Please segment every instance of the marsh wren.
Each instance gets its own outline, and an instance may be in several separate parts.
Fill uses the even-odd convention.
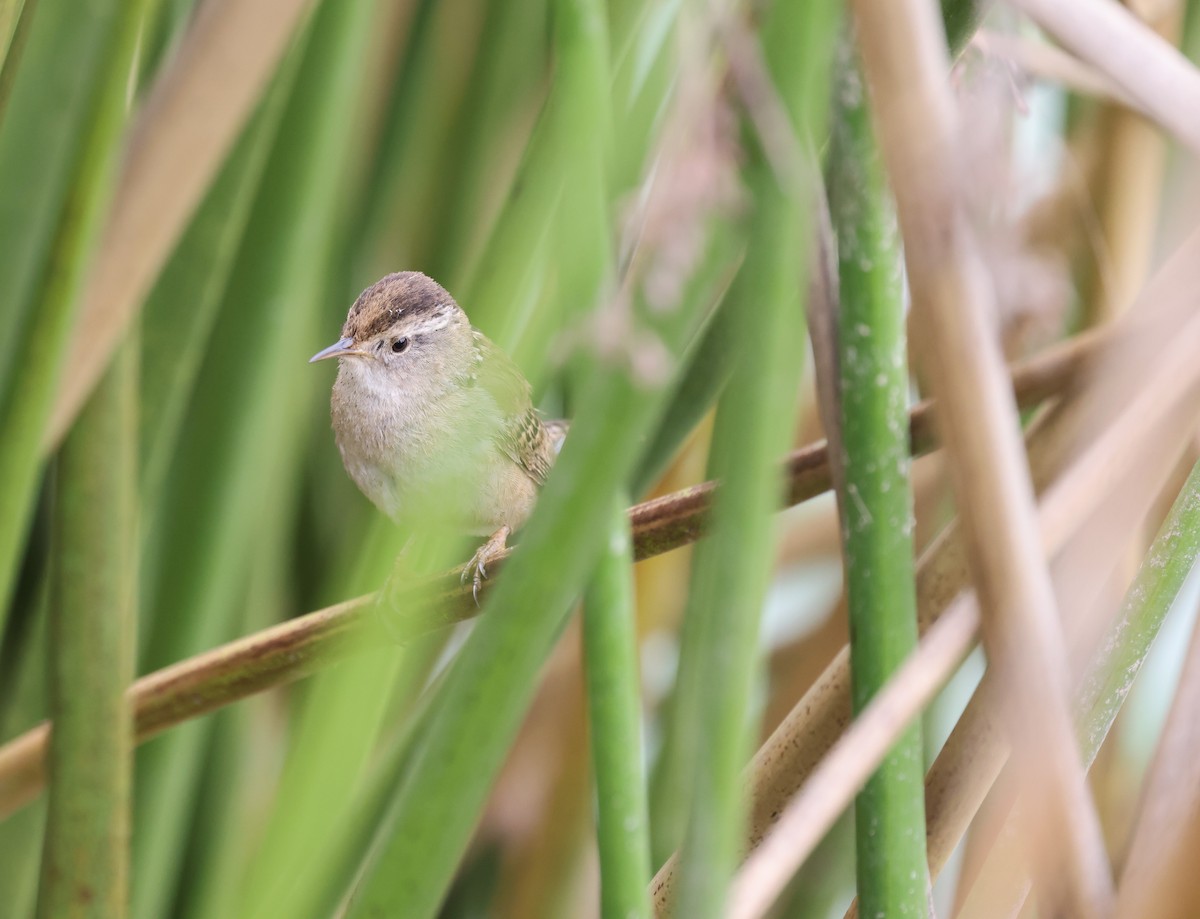
[[[504,352],[470,324],[468,317],[445,289],[424,274],[410,271],[390,274],[362,292],[349,310],[339,341],[312,356],[310,363],[338,357],[339,367],[331,398],[332,425],[346,471],[375,506],[416,533],[431,528],[489,537],[464,569],[463,579],[471,575],[476,598],[487,565],[504,552],[507,537],[527,520],[566,431],[563,422],[545,423],[532,405],[530,383]]]

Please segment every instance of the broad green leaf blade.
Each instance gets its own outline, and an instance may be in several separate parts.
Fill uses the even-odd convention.
[[[317,343],[332,259],[344,237],[343,186],[345,157],[355,137],[355,108],[345,103],[366,64],[362,49],[371,1],[323,5],[310,30],[292,92],[254,206],[224,304],[199,376],[160,518],[166,539],[152,593],[153,633],[146,657],[147,666],[161,665],[201,651],[235,635],[259,538],[270,532],[273,514],[293,515],[309,419],[317,414],[317,380],[305,362]],[[146,747],[139,758],[134,915],[148,919],[163,915],[181,880],[185,844],[193,813],[193,797],[211,724],[198,721]]]
[[[63,357],[94,240],[110,196],[113,172],[126,119],[124,90],[144,1],[130,5],[108,0],[84,6],[50,0],[40,4],[0,132],[0,266],[8,291],[0,307],[0,320],[14,332],[0,343],[0,510],[0,633],[7,617],[13,584],[37,490],[41,466],[40,443],[58,383]],[[62,68],[62,60],[72,60],[74,67]]]
[[[96,88],[106,65],[106,57],[118,19],[119,3],[76,4],[67,0],[35,0],[29,10],[30,30],[13,77],[11,93],[0,124],[0,208],[0,277],[6,278],[6,295],[0,303],[0,319],[9,330],[26,330],[73,178],[78,167],[81,144],[91,124],[97,100]],[[13,334],[0,341],[0,393],[12,383],[15,357],[20,353],[21,334]]]
[[[159,494],[178,443],[178,437],[227,284],[271,144],[274,140],[300,55],[293,54],[284,60],[273,86],[197,212],[148,297],[144,307],[142,328],[143,362],[141,393],[141,445],[143,501],[156,508]]]

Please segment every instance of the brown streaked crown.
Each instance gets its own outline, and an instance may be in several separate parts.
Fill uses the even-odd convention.
[[[349,310],[342,334],[360,342],[368,340],[391,328],[402,316],[410,318],[433,315],[445,309],[457,310],[458,306],[451,295],[437,282],[420,272],[408,271],[389,274],[363,291]]]

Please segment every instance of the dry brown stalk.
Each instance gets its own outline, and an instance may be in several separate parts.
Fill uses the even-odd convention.
[[[1008,761],[1009,748],[998,726],[999,695],[993,674],[989,673],[975,692],[926,778],[927,846],[931,876],[937,878]],[[1179,418],[1193,412],[1190,404],[1182,411],[1151,438],[1142,442],[1142,461],[1114,501],[1102,493],[1093,496],[1093,507],[1099,505],[1100,515],[1080,506],[1073,521],[1076,538],[1055,557],[1055,581],[1061,597],[1073,599],[1094,614],[1095,570],[1108,570],[1122,553],[1161,481],[1170,476],[1175,459],[1188,437]],[[1004,852],[988,857],[989,869],[979,888],[979,902],[988,904],[985,915],[994,911],[996,890],[1023,897],[1029,888],[1003,874],[1006,867],[1023,867],[1023,838],[1010,813],[1018,792],[1011,778],[993,793],[998,800],[976,849],[985,852],[999,839],[1006,843]],[[1029,440],[1030,460],[1037,479],[1044,480],[1052,474],[1051,463],[1063,464],[1064,456],[1058,441],[1069,425],[1059,423],[1064,416],[1083,414],[1080,403],[1096,399],[1069,402],[1067,411],[1048,413],[1036,423]],[[1063,575],[1077,550],[1086,555],[1092,584],[1080,584]],[[960,554],[957,571],[951,559],[942,564],[943,590],[953,589],[954,578],[962,578],[963,563]],[[975,873],[969,864],[960,885],[971,887]],[[1107,619],[1095,624],[1077,614],[1077,626],[1103,627]],[[1095,640],[1094,634],[1074,643],[1088,648]],[[1047,554],[1055,555],[1062,546],[1047,543]],[[1090,449],[1105,449],[1100,439]],[[922,607],[923,622],[932,610]],[[952,527],[939,538],[951,539]],[[848,916],[858,915],[852,907]]]
[[[1200,153],[1200,121],[1195,117],[1200,108],[1200,73],[1181,53],[1123,6],[1110,0],[1012,0],[1013,4],[1076,56],[1115,81],[1136,101],[1139,108],[1195,153]]]
[[[1043,483],[1057,477],[1096,430],[1109,423],[1116,408],[1136,393],[1164,343],[1187,316],[1192,305],[1179,302],[1177,291],[1197,289],[1197,282],[1188,276],[1200,257],[1200,249],[1195,238],[1181,249],[1142,293],[1142,302],[1122,325],[1135,334],[1124,337],[1119,362],[1107,361],[1102,372],[1091,375],[1086,400],[1071,400],[1068,410],[1055,413],[1055,423],[1030,443],[1030,460],[1036,478]],[[850,720],[847,652],[843,649],[759,752],[747,774],[754,802],[749,841],[752,848]],[[931,864],[939,871],[1006,760],[1007,749],[986,712],[985,696],[978,698],[963,717],[970,734],[954,734],[930,776],[926,794],[931,821],[929,845]],[[918,573],[923,627],[961,587],[963,566],[960,546],[957,560],[948,552],[957,542],[944,534],[941,547],[924,556]],[[665,903],[673,878],[673,860],[654,878],[655,905]],[[1153,456],[1158,450],[1143,442],[1143,456]],[[1133,527],[1115,525],[1114,531],[1131,532]],[[1157,310],[1166,301],[1175,305]]]
[[[1122,87],[1105,75],[1051,44],[1017,35],[998,32],[985,28],[979,30],[972,39],[971,45],[985,55],[1001,58],[1031,77],[1056,83],[1074,92],[1110,100],[1135,109],[1137,102],[1126,93]]]
[[[1195,335],[1200,334],[1200,316],[1195,313],[1200,232],[1195,232],[1155,276],[1129,312],[1133,323],[1152,317],[1160,330],[1152,336],[1130,340],[1123,353],[1113,352],[1093,376],[1094,382],[1079,398],[1061,401],[1042,423],[1045,433],[1030,443],[1030,463],[1038,482],[1058,482],[1048,490],[1047,547],[1052,554],[1065,537],[1076,534],[1055,563],[1055,580],[1060,596],[1069,601],[1067,621],[1076,632],[1074,672],[1078,673],[1107,618],[1096,614],[1096,597],[1102,586],[1093,573],[1114,568],[1159,487],[1171,474],[1172,465],[1189,440],[1200,368],[1195,367]],[[940,872],[1006,761],[1008,750],[994,726],[995,693],[986,677],[927,776],[928,849],[932,874]],[[1071,470],[1090,467],[1099,480],[1124,469],[1115,486],[1102,486],[1087,497],[1085,482]],[[997,810],[1005,814],[1016,794],[1009,790]],[[1137,438],[1136,456],[1128,454],[1128,438]],[[984,881],[987,891],[1003,885],[994,880]],[[1079,455],[1079,444],[1091,439],[1089,450]],[[1074,502],[1066,500],[1064,489],[1075,492]],[[1159,420],[1146,416],[1147,402]],[[1053,519],[1064,510],[1070,521]],[[1099,511],[1087,512],[1083,505],[1099,506]],[[1097,439],[1094,432],[1104,424],[1104,433]],[[997,865],[1011,862],[1000,855]]]
[[[1008,748],[994,717],[995,695],[985,690],[990,684],[985,674],[984,682],[975,692],[926,778],[927,846],[931,876],[936,878],[1000,772],[1008,756]],[[1064,426],[1057,422],[1072,410],[1062,408],[1079,400],[1060,401],[1034,421],[1027,435],[1027,448],[1034,484],[1044,483],[1063,467],[1067,457],[1059,441]],[[963,586],[966,567],[965,551],[957,537],[957,523],[953,522],[939,538],[953,545],[957,552],[941,564],[944,593]],[[1059,547],[1048,543],[1047,552],[1052,556]],[[937,614],[937,607],[928,612],[922,609],[922,623],[931,612]]]
[[[939,873],[1007,759],[1008,749],[995,727],[996,692],[986,677],[930,774],[926,794],[929,817],[929,855],[932,875]],[[1080,530],[1080,536],[1101,536],[1100,545],[1093,539],[1075,540],[1067,549],[1066,556],[1082,540],[1093,582],[1095,569],[1107,570],[1122,550],[1157,489],[1158,482],[1171,474],[1175,456],[1188,439],[1186,420],[1195,413],[1185,399],[1184,408],[1163,426],[1169,434],[1142,439],[1141,459],[1130,484],[1125,482],[1113,500],[1100,502],[1104,518]],[[1007,843],[1003,852],[989,860],[989,871],[977,890],[984,915],[993,915],[1002,893],[1015,910],[1029,886],[1005,874],[1003,868],[1023,868],[1021,839],[1015,826],[1000,820],[988,835],[993,842],[997,837]],[[1040,480],[1048,478],[1051,457],[1061,466],[1064,451],[1055,442],[1070,425],[1041,425],[1030,442],[1031,461]],[[1001,792],[997,812],[1001,817],[1010,810],[1016,791],[1009,782]],[[1063,556],[1055,560],[1056,583],[1065,597],[1080,593],[1075,584],[1064,589],[1060,581]],[[961,556],[956,570],[952,560],[942,565],[941,578],[961,576]],[[1126,367],[1127,374],[1115,374],[1127,387],[1135,388],[1128,375],[1144,378],[1139,368]],[[928,565],[923,565],[927,587],[935,578]],[[1058,412],[1050,420],[1060,420],[1072,412]],[[1103,396],[1089,401],[1103,403],[1108,400]],[[1111,381],[1115,376],[1105,373],[1105,379]],[[1092,450],[1105,450],[1093,443]],[[923,606],[926,618],[931,610]]]
[[[858,1],[852,6],[884,159],[896,198],[917,322],[924,327],[924,363],[939,405],[949,462],[983,619],[989,661],[1005,691],[1005,725],[1034,818],[1026,828],[1047,904],[1059,903],[1074,915],[1105,916],[1111,911],[1113,892],[1100,826],[1075,745],[1066,689],[1067,655],[1035,515],[1033,495],[1013,402],[1003,386],[1001,357],[990,323],[994,293],[963,210],[955,108],[945,77],[950,61],[934,5],[913,0],[883,4]]]
[[[142,677],[128,690],[133,697],[136,742],[142,743],[167,728],[263,690],[297,680],[321,668],[350,647],[348,640],[361,626],[373,597],[363,597],[332,606],[246,637]],[[45,722],[0,748],[0,819],[33,799],[45,785],[44,762],[51,726]]]
[[[1096,286],[1096,295],[1088,302],[1088,325],[1107,321],[1121,314],[1134,299],[1148,275],[1157,235],[1167,151],[1166,139],[1156,125],[1141,114],[1119,105],[1109,105],[1099,112],[1098,127],[1100,136],[1098,169],[1093,181],[1093,199],[1106,257],[1104,283]],[[1182,26],[1182,3],[1171,1],[1150,12],[1155,20],[1147,23],[1166,41],[1176,47]]]
[[[1179,420],[1180,410],[1194,399],[1200,379],[1196,356],[1200,351],[1200,313],[1165,346],[1159,361],[1154,364],[1137,395],[1097,440],[1046,493],[1043,503],[1043,528],[1048,543],[1062,543],[1074,528],[1078,513],[1074,505],[1094,503],[1096,496],[1116,493],[1123,480],[1133,472],[1144,457],[1145,445],[1162,439],[1155,436],[1172,419]],[[1175,426],[1181,449],[1191,433]]]
[[[1016,828],[1019,822],[1017,791],[1002,771],[1008,756],[1008,747],[993,729],[996,695],[986,676],[941,754],[927,778],[927,790],[938,783],[940,792],[935,803],[929,803],[930,840],[937,838],[937,845],[930,844],[931,871],[936,877],[995,781],[989,804],[990,820],[976,846],[981,858],[959,878],[961,908],[955,915],[983,918],[1003,911],[1002,904],[1013,914],[1018,912],[1030,892],[1029,867]],[[1077,596],[1075,623],[1077,652],[1073,673],[1082,674],[1087,657],[1111,617],[1089,600],[1102,587],[1094,572],[1115,569],[1131,541],[1138,538],[1139,526],[1161,483],[1171,477],[1176,459],[1188,441],[1184,419],[1194,417],[1194,406],[1189,405],[1148,442],[1144,460],[1122,485],[1115,500],[1106,504],[1080,532],[1063,557],[1056,560],[1056,581],[1062,597]],[[1085,565],[1093,584],[1063,583],[1062,564],[1072,551],[1087,558]],[[961,759],[964,751],[969,751],[969,763]]]
[[[58,444],[99,377],[263,91],[309,3],[305,0],[211,0],[201,5],[179,47],[157,79],[132,130],[109,215],[84,292],[81,311],[45,442],[47,452]]]
[[[145,740],[162,730],[270,688],[301,679],[351,647],[350,636],[368,623],[373,596],[366,596],[313,612],[222,646],[141,678],[133,686],[138,741]],[[639,561],[696,541],[702,536],[716,483],[708,482],[640,504],[630,510],[636,557]],[[1019,402],[1029,407],[1065,389],[1082,370],[1132,334],[1141,338],[1141,329],[1125,325],[1068,340],[1013,368],[1013,386]],[[45,780],[41,769],[50,728],[44,723],[0,748],[0,819],[38,795]],[[797,504],[829,489],[826,445],[820,441],[793,452],[784,463],[789,484],[785,504]],[[425,612],[407,610],[401,623],[412,637],[474,614],[475,609],[452,572],[446,576],[442,606]],[[833,710],[845,712],[826,741],[805,746],[815,752],[808,769],[830,745],[850,718],[844,660],[841,669],[828,668],[823,676]],[[910,414],[913,454],[925,454],[936,447],[929,402],[920,404]],[[802,777],[774,799],[783,801],[791,796]],[[770,801],[770,787],[755,796]]]
[[[931,875],[937,877],[1007,760],[1009,749],[996,725],[997,695],[990,679],[985,677],[927,777],[926,794],[928,846]],[[777,732],[756,758],[750,780],[753,793],[751,848],[757,845],[773,820],[849,720],[847,652],[845,648],[812,690],[792,711],[783,730]],[[960,593],[967,586],[965,554],[954,523],[936,539],[918,566],[918,599],[922,630],[927,628],[957,596],[959,603],[969,602],[969,596]],[[1077,412],[1058,412],[1037,420],[1029,434],[1029,454],[1036,478],[1044,481],[1052,476],[1051,461],[1061,465],[1066,459],[1058,441],[1066,425],[1047,423]],[[1168,474],[1172,461],[1171,452],[1157,449],[1156,442],[1143,443],[1143,455],[1158,463],[1160,473]],[[1144,508],[1159,477],[1139,474],[1144,479],[1140,507]],[[1124,546],[1119,542],[1091,558],[1101,566]],[[1106,532],[1133,533],[1132,525],[1105,526]],[[1089,508],[1079,507],[1076,526],[1090,518]],[[1049,544],[1046,552],[1053,555],[1061,546]]]
[[[930,872],[936,877],[970,824],[977,857],[963,869],[958,888],[964,905],[986,903],[985,915],[993,912],[1002,890],[1008,898],[1023,899],[1029,888],[1021,873],[1027,869],[1019,851],[1020,841],[1011,812],[1017,797],[1013,782],[1002,780],[993,788],[1008,758],[1008,748],[995,727],[996,694],[986,675],[926,778]],[[1146,464],[1139,466],[1135,479],[1122,488],[1121,499],[1100,519],[1091,519],[1055,563],[1055,578],[1060,597],[1075,599],[1075,631],[1087,633],[1076,637],[1073,672],[1082,672],[1083,649],[1091,650],[1099,631],[1109,620],[1111,610],[1099,608],[1094,596],[1105,586],[1094,574],[1117,566],[1131,539],[1137,539],[1139,515],[1148,505],[1156,484],[1171,473],[1173,450],[1164,444],[1157,456],[1148,448]],[[990,791],[989,819],[983,828],[971,822]],[[1090,574],[1092,583],[1083,583],[1079,575]]]
[[[1110,321],[1126,308],[1145,281],[1154,247],[1160,211],[1160,192],[1165,171],[1167,148],[1161,133],[1141,116],[1123,109],[1113,108],[1106,112],[1106,133],[1103,162],[1099,178],[1097,210],[1104,238],[1107,257],[1106,285],[1100,286],[1093,307],[1092,322]]]
[[[751,804],[747,843],[750,851],[760,845],[798,789],[805,784],[851,723],[849,647],[845,644],[757,752],[745,774]],[[968,586],[965,552],[954,523],[936,537],[919,561],[915,578],[921,632],[926,633]],[[675,856],[670,857],[653,879],[651,890],[656,910],[662,916],[670,900],[678,864]],[[977,623],[974,605],[969,603],[971,615]]]
[[[1181,318],[1178,298],[1165,298],[1165,292],[1180,281],[1179,271],[1193,259],[1200,259],[1200,235],[1194,249],[1184,246],[1143,293],[1147,304],[1115,327],[1091,333],[1122,344],[1104,349],[1104,366],[1110,370],[1118,354],[1123,373],[1088,373],[1088,379],[1096,381],[1081,394],[1034,423],[1029,432],[1029,458],[1036,482],[1050,482],[1073,459],[1081,438],[1111,419],[1112,412],[1121,404],[1115,397],[1132,389],[1126,374],[1139,375],[1156,359],[1157,349]],[[747,770],[751,809],[747,846],[752,850],[760,843],[793,794],[805,782],[851,720],[848,649],[844,646],[760,749]],[[1008,748],[999,740],[982,699],[973,705],[982,713],[963,717],[970,736],[954,735],[927,781],[927,807],[930,817],[928,846],[934,874],[941,868],[1006,760]],[[922,554],[917,571],[918,614],[923,632],[967,586],[965,550],[953,523]],[[658,872],[651,887],[656,907],[661,912],[669,901],[677,864],[673,856]],[[1089,508],[1079,507],[1078,526],[1086,520]],[[1149,308],[1164,297],[1164,309]],[[1046,550],[1053,555],[1061,546],[1050,544]],[[1148,456],[1155,452],[1153,444],[1144,446]]]
[[[740,869],[731,891],[729,915],[736,919],[756,919],[767,911],[800,864],[805,860],[905,729],[955,671],[973,645],[980,620],[974,604],[961,602],[939,619],[921,641],[920,645],[869,703],[816,767],[802,791],[788,804],[771,833]]]

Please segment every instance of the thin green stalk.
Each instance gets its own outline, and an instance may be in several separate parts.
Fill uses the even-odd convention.
[[[716,234],[703,262],[704,270],[711,274],[711,284],[700,291],[711,306],[707,311],[706,324],[690,347],[685,359],[685,368],[641,462],[631,490],[632,495],[641,497],[664,472],[683,442],[712,407],[731,374],[735,355],[729,346],[731,317],[728,305],[728,283],[735,273],[744,247],[744,235],[740,231]]]
[[[714,502],[712,536],[696,548],[687,626],[693,640],[683,642],[693,673],[703,677],[686,683],[680,702],[692,725],[694,775],[682,854],[683,878],[676,915],[693,917],[722,916],[726,886],[738,859],[743,812],[740,773],[748,755],[750,696],[757,664],[759,612],[764,598],[772,559],[772,507],[777,504],[782,483],[770,458],[785,447],[791,432],[790,421],[800,370],[799,353],[804,340],[794,253],[804,251],[798,216],[790,201],[769,196],[775,184],[760,174],[757,212],[746,263],[734,293],[737,315],[754,319],[737,323],[736,331],[744,337],[740,361],[718,405],[710,472],[724,483]]]
[[[584,599],[583,624],[590,729],[597,804],[597,827],[601,872],[601,915],[607,919],[647,919],[651,914],[649,893],[650,861],[646,791],[643,759],[639,668],[632,572],[633,560],[625,500],[617,501],[607,543]]]
[[[697,546],[682,651],[680,685],[676,691],[681,718],[692,727],[680,735],[680,748],[694,779],[684,787],[687,817],[682,856],[683,876],[676,916],[715,917],[723,914],[725,892],[739,854],[743,809],[739,776],[749,751],[749,700],[756,669],[759,618],[772,558],[771,508],[777,504],[782,484],[769,457],[778,455],[790,436],[795,397],[804,337],[794,254],[805,250],[797,210],[760,171],[757,183],[757,211],[748,256],[732,294],[735,315],[748,317],[734,328],[742,338],[739,363],[718,405],[709,472],[724,482],[714,501],[712,537]]]
[[[1092,762],[1126,698],[1162,624],[1200,556],[1200,466],[1199,462],[1191,472],[1144,558],[1100,653],[1084,678],[1076,707],[1076,721],[1085,765]]]
[[[724,482],[714,501],[712,536],[697,547],[682,646],[674,720],[676,761],[684,766],[673,782],[679,787],[673,796],[688,802],[675,915],[701,918],[723,916],[729,883],[743,846],[745,811],[741,773],[749,754],[751,737],[750,698],[757,672],[759,618],[772,565],[773,515],[783,484],[773,460],[789,443],[805,339],[801,294],[806,276],[811,187],[793,181],[805,164],[790,161],[786,177],[775,174],[760,151],[748,173],[755,208],[746,257],[729,296],[729,345],[737,357],[731,379],[718,404],[709,471]],[[835,3],[775,6],[762,34],[769,36],[768,67],[791,127],[804,142],[822,133],[828,97],[828,50],[839,17]],[[760,111],[751,111],[751,121],[761,126]]]
[[[50,790],[38,910],[41,919],[118,919],[126,914],[128,896],[132,737],[132,711],[126,690],[132,681],[136,620],[136,352],[132,344],[124,345],[65,443],[58,465],[55,516],[56,543],[51,606],[51,707],[55,725],[49,753]]]
[[[1200,462],[1193,469],[1158,532],[1122,602],[1120,610],[1075,694],[1074,709],[1075,731],[1085,769],[1093,763],[1127,697],[1165,619],[1179,597],[1200,556]],[[1026,866],[1012,860],[988,861],[984,876],[975,878],[973,884],[987,883],[987,890],[1008,890],[1010,899],[1004,905],[1007,914],[1017,912],[1033,886]],[[987,706],[996,695],[986,678],[970,704]],[[1002,805],[1011,808],[1014,804],[1011,796]]]
[[[851,42],[844,41],[840,50],[828,166],[832,217],[837,236],[840,297],[838,349],[841,394],[844,489],[840,502],[849,620],[853,710],[859,713],[918,644],[912,533],[913,515],[907,423],[907,369],[904,316],[896,228],[871,127],[862,77]],[[918,721],[899,740],[859,795],[855,805],[858,894],[863,915],[924,916],[927,909],[923,745]]]

